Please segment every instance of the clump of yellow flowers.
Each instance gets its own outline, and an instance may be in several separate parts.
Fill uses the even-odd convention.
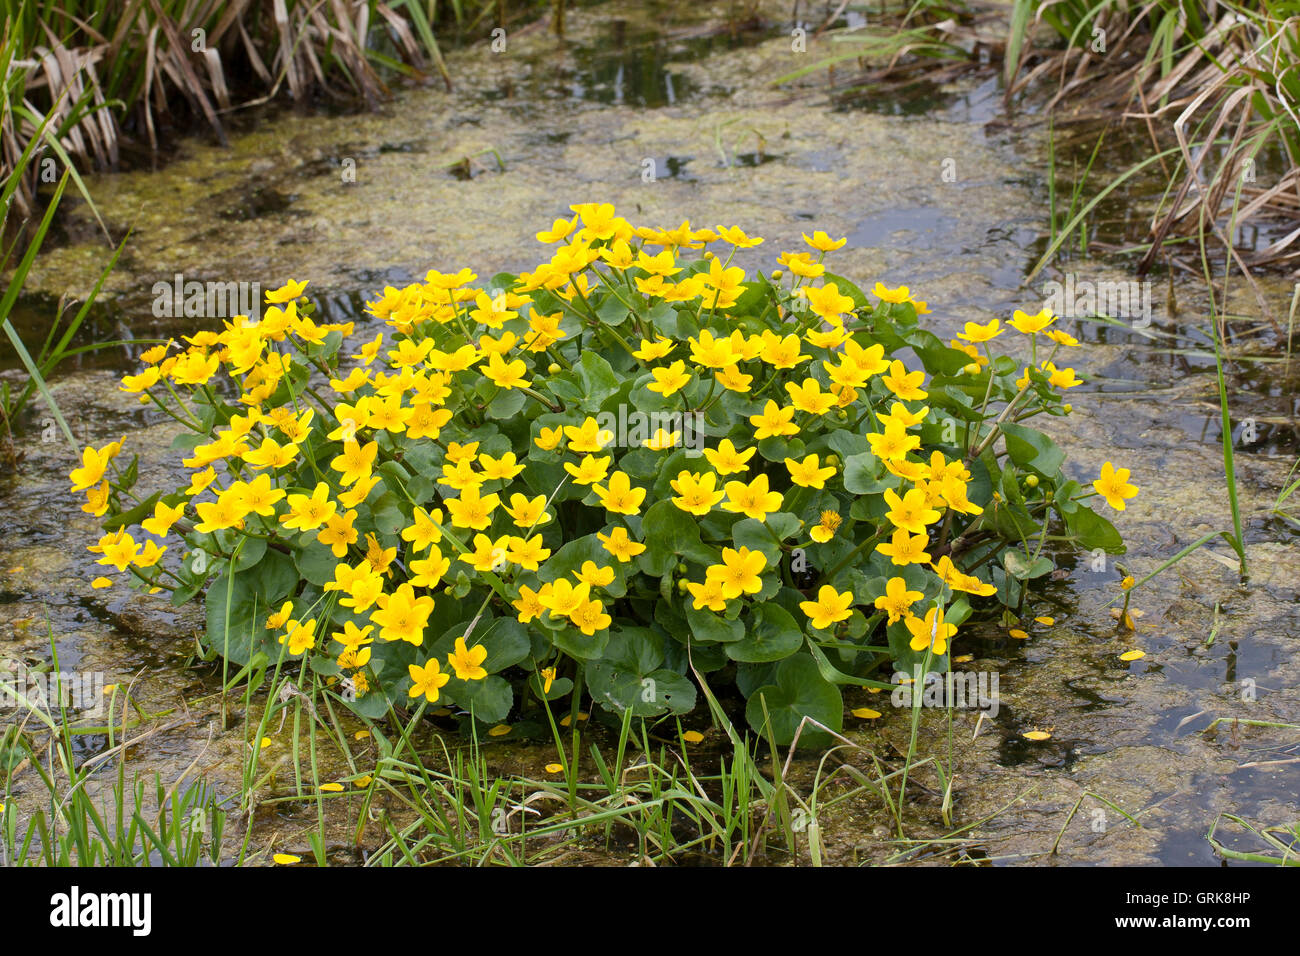
[[[805,715],[835,730],[842,725],[842,685],[877,686],[879,668],[943,660],[978,597],[1016,606],[1066,547],[1122,551],[1118,533],[1085,500],[1098,494],[1119,510],[1138,490],[1108,461],[1090,493],[1063,473],[1064,454],[1026,419],[1069,412],[1061,395],[1081,382],[1057,357],[1078,344],[1047,311],[971,324],[947,343],[917,323],[930,309],[906,288],[877,284],[869,295],[824,264],[845,241],[817,231],[768,274],[736,265],[765,241],[737,227],[635,227],[607,204],[583,203],[536,236],[551,251],[533,271],[482,279],[469,269],[428,272],[424,281],[382,291],[365,325],[317,322],[302,281],[268,292],[264,312],[148,350],[121,387],[176,421],[185,478],[169,491],[137,491],[138,461],[122,465],[123,441],[87,450],[70,479],[106,532],[91,549],[102,566],[139,589],[170,591],[175,604],[205,595],[208,646],[235,662],[301,660],[338,698],[372,717],[404,705],[457,707],[487,725],[527,720],[560,695],[584,694],[606,711],[658,718],[691,710],[700,678],[734,679],[754,728],[786,742]],[[1013,329],[1029,360],[993,351]]]

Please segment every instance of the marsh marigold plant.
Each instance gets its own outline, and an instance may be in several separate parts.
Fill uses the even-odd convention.
[[[186,477],[174,490],[141,492],[121,442],[86,450],[70,481],[106,531],[91,549],[105,573],[94,583],[170,591],[174,604],[205,598],[207,647],[236,663],[301,661],[352,707],[371,718],[418,706],[454,707],[493,725],[577,690],[606,711],[654,717],[692,710],[701,684],[735,683],[752,727],[787,743],[803,715],[839,729],[844,685],[884,686],[879,670],[943,665],[974,608],[1019,607],[1026,588],[1070,548],[1123,550],[1115,528],[1092,508],[1098,497],[1120,511],[1137,492],[1126,470],[1106,461],[1084,485],[1064,476],[1062,450],[1025,420],[1069,413],[1062,396],[1081,382],[1064,360],[1076,343],[1047,311],[970,324],[948,343],[917,324],[929,308],[905,287],[862,290],[825,267],[843,241],[817,231],[766,275],[733,264],[736,252],[764,242],[738,227],[637,228],[605,204],[583,204],[536,236],[551,252],[533,271],[481,280],[470,268],[439,272],[369,302],[369,326],[317,322],[302,281],[269,292],[263,314],[150,349],[120,387],[176,420]]]

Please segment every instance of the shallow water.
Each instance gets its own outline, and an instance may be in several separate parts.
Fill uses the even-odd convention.
[[[851,239],[830,267],[860,283],[909,284],[934,310],[928,321],[940,334],[1041,302],[1043,276],[1028,290],[1022,280],[1046,245],[1046,169],[1041,136],[988,125],[1000,93],[989,79],[931,92],[920,110],[903,103],[832,109],[815,87],[774,90],[767,81],[797,66],[777,4],[760,4],[766,21],[736,36],[711,34],[725,6],[605,4],[572,12],[565,45],[537,29],[510,37],[505,54],[472,47],[449,57],[459,90],[407,90],[376,116],[281,115],[233,138],[228,151],[190,140],[164,169],[90,178],[90,187],[112,228],[133,234],[88,336],[153,337],[192,331],[195,322],[153,316],[153,283],[184,277],[277,286],[287,277],[311,280],[309,293],[330,316],[359,318],[364,299],[433,269],[471,265],[480,276],[532,266],[541,252],[531,235],[578,201],[610,201],[637,224],[738,224],[768,241],[741,258],[765,267],[814,228]],[[1204,834],[1221,811],[1265,825],[1300,820],[1300,731],[1274,728],[1205,729],[1216,716],[1300,724],[1296,647],[1300,623],[1300,558],[1292,530],[1266,513],[1297,455],[1295,374],[1275,363],[1250,365],[1234,378],[1233,421],[1255,418],[1257,441],[1236,443],[1253,577],[1243,588],[1223,542],[1196,553],[1139,591],[1137,633],[1118,633],[1109,613],[1121,575],[1112,559],[1098,572],[1080,555],[1071,573],[1036,593],[1026,609],[1056,619],[1019,642],[994,625],[963,630],[957,652],[975,655],[965,669],[999,672],[1001,713],[979,726],[973,712],[957,710],[952,729],[956,778],[952,828],[942,822],[934,773],[917,771],[907,836],[922,840],[989,818],[963,836],[963,860],[1047,864],[1216,864]],[[226,794],[238,793],[247,728],[219,722],[220,670],[192,664],[199,612],[89,588],[96,523],[66,497],[66,475],[76,456],[34,408],[18,443],[27,460],[0,481],[0,656],[48,660],[47,616],[63,667],[103,671],[109,681],[133,682],[133,696],[162,723],[187,720],[130,752],[130,767],[173,779],[192,764]],[[1169,317],[1162,279],[1155,284],[1153,334],[1079,322],[1073,365],[1094,380],[1074,392],[1075,415],[1051,428],[1078,479],[1090,479],[1105,459],[1131,467],[1142,493],[1115,522],[1130,545],[1120,562],[1139,578],[1207,531],[1229,528],[1212,355],[1189,323],[1202,322],[1207,297],[1195,282],[1178,280],[1179,322]],[[122,435],[142,454],[142,486],[158,486],[169,474],[170,425],[114,389],[132,354],[116,348],[67,368],[54,393],[80,440],[99,444]],[[88,291],[108,256],[82,214],[67,227],[68,242],[39,259],[24,318],[38,328],[61,293]],[[822,824],[832,862],[882,861],[905,853],[883,808],[866,798],[835,806]],[[884,710],[878,722],[849,720],[851,738],[892,766],[908,748],[908,715],[850,690],[845,704]],[[303,852],[316,817],[309,811],[259,815],[253,844]],[[539,773],[551,750],[503,741],[490,750],[496,770]],[[943,712],[924,712],[918,752],[946,754],[948,727]],[[288,730],[266,752],[292,782]],[[1259,308],[1238,280],[1228,311],[1249,318]],[[1127,279],[1120,269],[1071,263],[1078,278]],[[1291,290],[1265,283],[1271,308],[1285,316]],[[1229,847],[1261,851],[1249,834],[1228,832]],[[908,860],[956,860],[919,845]],[[1079,798],[1084,798],[1053,856],[1047,854]],[[1051,740],[1033,744],[1021,732],[1052,728]],[[85,756],[102,751],[106,738],[87,737]],[[1137,647],[1147,657],[1125,665],[1118,654]],[[826,39],[810,43],[811,57],[830,49]],[[374,757],[358,744],[358,767]],[[870,768],[863,751],[845,758]]]

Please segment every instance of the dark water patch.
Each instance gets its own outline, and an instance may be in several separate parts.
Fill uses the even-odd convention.
[[[297,197],[293,194],[283,192],[271,186],[236,187],[218,194],[212,199],[221,205],[217,213],[219,218],[230,221],[244,222],[270,215],[283,215],[289,212],[291,206]]]

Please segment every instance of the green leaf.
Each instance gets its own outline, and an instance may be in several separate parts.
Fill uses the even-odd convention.
[[[795,655],[784,660],[777,666],[775,682],[755,689],[749,698],[746,708],[746,719],[752,729],[766,740],[768,727],[777,745],[787,745],[791,743],[798,728],[804,717],[812,718],[835,732],[842,730],[843,708],[842,697],[837,687],[823,678],[813,660],[805,655]],[[809,723],[800,734],[800,743],[812,746],[828,745],[832,738]]]
[[[296,550],[294,554],[294,561],[299,572],[304,579],[315,585],[322,586],[334,580],[334,570],[339,562],[333,555],[330,548],[317,542],[314,542]]]
[[[1019,580],[1028,580],[1042,576],[1050,572],[1055,566],[1050,559],[1045,557],[1031,558],[1023,552],[1013,549],[1009,549],[1002,555],[1003,563],[1008,573]]]
[[[706,564],[713,563],[716,559],[714,552],[704,546],[700,539],[700,530],[696,518],[680,509],[668,498],[657,502],[648,509],[643,517],[646,551],[637,557],[638,564],[644,572],[654,577],[660,577],[682,558]]]
[[[751,663],[762,663],[780,660],[788,657],[802,646],[804,639],[803,633],[792,615],[777,603],[760,604],[754,608],[742,640],[726,645],[726,653],[733,660]]]
[[[1120,534],[1110,521],[1083,504],[1078,504],[1074,510],[1065,514],[1066,523],[1070,533],[1076,537],[1078,546],[1087,550],[1101,549],[1111,554],[1121,554],[1126,550]]]
[[[875,455],[868,451],[850,456],[844,462],[843,478],[845,490],[854,495],[878,494],[891,485],[878,479],[881,469],[879,461]]]
[[[616,375],[609,363],[594,350],[584,350],[577,371],[584,393],[578,404],[589,410],[599,408],[602,402],[617,391],[621,383],[620,377]]]
[[[693,600],[688,598],[685,607],[686,619],[692,633],[697,641],[708,643],[714,642],[727,643],[739,641],[744,637],[744,628],[739,620],[729,620],[717,613],[706,609],[695,609]]]
[[[1065,454],[1047,435],[1033,429],[1005,421],[1000,427],[1004,434],[1006,447],[1013,462],[1020,466],[1029,468],[1038,474],[1040,478],[1053,478],[1059,471],[1065,459]]]
[[[504,721],[508,716],[513,704],[513,691],[509,681],[494,675],[482,680],[459,682],[453,677],[447,688],[453,683],[458,683],[458,687],[452,692],[455,699],[472,712],[476,719],[487,724],[495,724]]]
[[[269,611],[268,604],[258,593],[254,586],[256,570],[232,573],[227,571],[216,578],[206,594],[206,645],[238,664],[247,664],[255,653],[262,651],[273,657],[278,656],[279,650],[275,638],[266,630],[265,621]]]

